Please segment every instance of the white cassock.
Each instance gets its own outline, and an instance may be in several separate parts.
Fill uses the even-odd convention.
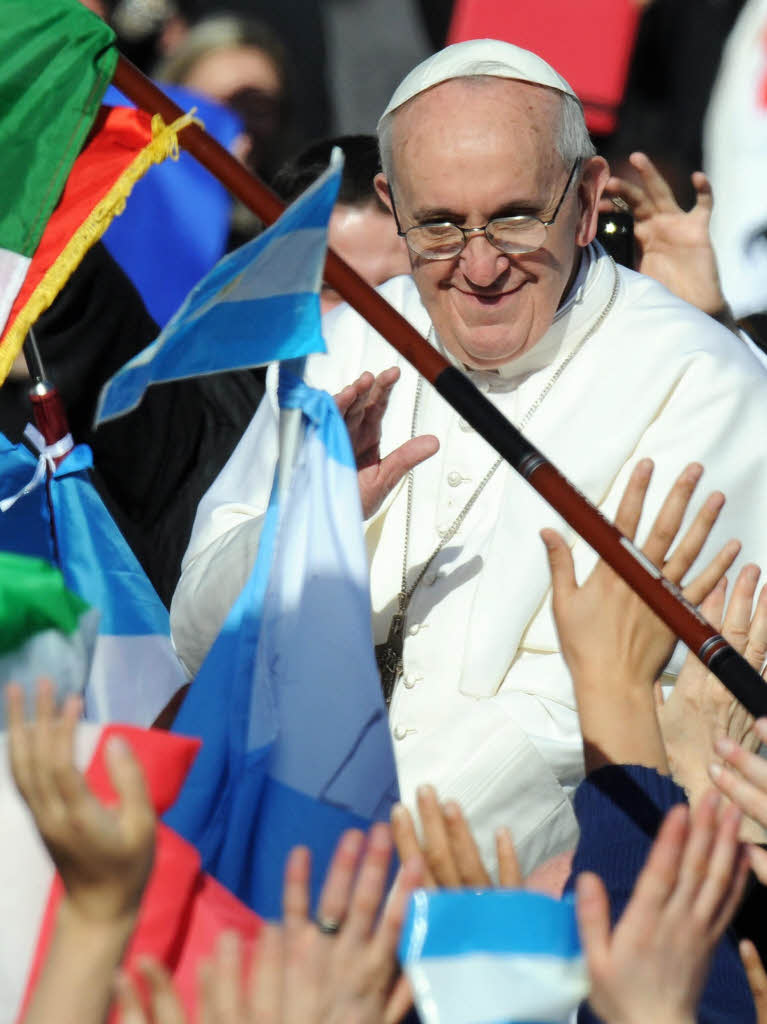
[[[391,724],[403,800],[412,805],[417,784],[433,782],[442,798],[456,798],[467,813],[488,863],[494,863],[493,832],[501,824],[511,827],[524,870],[573,845],[578,831],[568,796],[583,774],[581,742],[571,683],[559,651],[550,606],[550,576],[539,529],[549,526],[562,530],[572,548],[579,580],[586,578],[596,556],[519,475],[504,463],[494,473],[457,532],[435,559],[413,595],[407,612],[403,674],[392,697]],[[698,459],[707,467],[699,494],[721,488],[729,500],[701,557],[701,563],[733,535],[743,540],[743,558],[767,564],[767,463],[767,374],[742,341],[650,279],[617,267],[597,245],[587,250],[576,282],[548,332],[533,349],[498,372],[469,371],[470,379],[516,424],[526,419],[525,434],[611,519],[637,460],[649,455],[656,464],[640,538],[684,465]],[[276,380],[271,369],[268,395],[228,463],[201,502],[171,613],[174,642],[190,669],[196,669],[243,583],[254,559],[277,454]],[[436,434],[440,452],[415,470],[407,579],[411,583],[495,460],[495,454],[428,384],[423,385],[416,432]],[[344,306],[324,319],[329,354],[310,357],[306,379],[334,394],[365,370],[377,373],[394,364],[402,370],[383,422],[382,453],[387,453],[410,437],[418,373],[352,310]],[[385,641],[400,587],[406,524],[407,484],[403,481],[366,525],[376,643]],[[431,325],[410,277],[400,277],[382,287],[385,297],[426,336]]]

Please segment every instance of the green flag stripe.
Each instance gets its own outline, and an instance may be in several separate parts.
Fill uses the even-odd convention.
[[[0,247],[31,257],[61,193],[72,166],[90,130],[105,91],[113,76],[118,56],[113,30],[77,0],[3,0],[0,23],[0,142],[3,164],[3,195],[0,210]]]
[[[33,635],[50,628],[69,635],[78,629],[81,616],[90,606],[66,588],[62,574],[45,560],[3,552],[0,552],[0,654],[6,654],[20,647]]]

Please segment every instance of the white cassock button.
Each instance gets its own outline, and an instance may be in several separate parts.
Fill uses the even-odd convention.
[[[472,426],[466,421],[461,417],[458,424],[461,431],[468,433],[473,431]]]
[[[411,730],[410,730],[403,726],[396,726],[393,734],[396,740],[403,740]]]
[[[450,528],[449,524],[442,523],[437,525],[437,532],[440,537],[446,536]]]
[[[477,384],[478,389],[484,394],[487,394],[490,390],[490,383],[484,380],[480,380]]]
[[[436,582],[440,574],[436,571],[432,571],[427,573],[424,577],[423,581],[424,585],[429,586],[433,586]]]
[[[403,682],[404,686],[409,689],[413,688],[417,682],[422,678],[415,673],[407,673],[404,677]]]
[[[409,626],[408,631],[408,635],[415,636],[419,632],[420,628],[420,624],[414,623]]]
[[[455,487],[459,486],[463,479],[462,475],[456,471],[452,471],[447,475],[447,480],[450,486]]]

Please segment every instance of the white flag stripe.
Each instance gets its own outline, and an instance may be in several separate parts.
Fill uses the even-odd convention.
[[[4,331],[10,311],[26,276],[29,267],[31,263],[31,259],[10,250],[0,247],[0,334]]]
[[[118,722],[147,728],[165,707],[176,692],[187,680],[167,634],[127,635],[101,635],[97,638],[85,700],[85,713],[88,720]]]
[[[502,1021],[530,1021],[564,1024],[569,1018],[573,1007],[588,994],[588,977],[582,956],[567,961],[561,958],[536,955],[471,953],[454,956],[427,957],[405,967],[413,988],[418,1012],[424,1024],[495,1024]]]

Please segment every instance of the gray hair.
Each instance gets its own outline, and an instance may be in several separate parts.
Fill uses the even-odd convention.
[[[596,149],[588,133],[581,104],[574,96],[564,92],[559,92],[561,100],[561,116],[555,143],[557,151],[566,166],[570,166],[578,159],[584,160],[596,155]],[[394,117],[402,107],[397,107],[382,118],[378,126],[378,141],[381,165],[384,175],[391,184],[394,180],[394,167],[392,133]],[[489,76],[467,76],[468,81],[486,80]],[[418,98],[416,95],[403,106]]]

